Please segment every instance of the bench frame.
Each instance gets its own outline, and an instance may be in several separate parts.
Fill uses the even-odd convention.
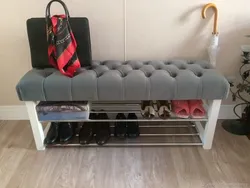
[[[195,121],[196,128],[199,134],[200,140],[201,138],[203,148],[206,149],[211,149],[212,147],[213,140],[217,122],[220,108],[221,104],[221,100],[213,100],[208,103],[208,120],[205,125],[205,127],[203,127],[201,123],[199,121]],[[46,135],[49,128],[49,126],[47,126],[44,131],[41,123],[38,118],[36,110],[36,104],[38,104],[34,101],[28,101],[26,102],[25,102],[33,134],[37,150],[45,150],[44,139]]]

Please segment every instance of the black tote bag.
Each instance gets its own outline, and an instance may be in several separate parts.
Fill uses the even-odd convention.
[[[46,22],[45,18],[29,18],[26,23],[31,56],[32,67],[35,68],[49,68],[53,66],[49,64],[48,56],[48,48],[46,32]],[[70,25],[73,32],[78,45],[77,48],[77,54],[81,64],[81,67],[90,67],[91,65],[92,60],[91,47],[90,32],[89,23],[88,19],[84,17],[70,17],[69,20]]]

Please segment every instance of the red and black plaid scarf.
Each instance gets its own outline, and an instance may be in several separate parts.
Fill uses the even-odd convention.
[[[47,26],[48,51],[49,61],[49,62],[63,74],[70,77],[73,77],[76,70],[80,68],[81,66],[76,52],[77,44],[73,34],[69,23],[68,20],[65,15],[58,15],[50,17],[50,22],[49,22]]]

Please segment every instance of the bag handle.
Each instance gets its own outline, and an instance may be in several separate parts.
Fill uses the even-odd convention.
[[[51,16],[50,11],[51,4],[54,2],[56,2],[60,3],[63,7],[65,12],[66,18],[68,20],[70,16],[69,13],[68,9],[65,3],[61,0],[51,0],[48,4],[46,8],[46,16],[47,24]]]

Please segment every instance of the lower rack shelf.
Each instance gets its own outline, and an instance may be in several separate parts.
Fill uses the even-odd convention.
[[[156,146],[198,146],[202,145],[199,135],[196,128],[194,124],[190,123],[185,125],[183,122],[165,122],[161,125],[153,124],[153,122],[148,122],[148,124],[144,124],[140,125],[140,136],[136,138],[128,138],[122,139],[114,137],[113,133],[114,131],[114,125],[111,124],[110,128],[111,132],[111,136],[108,142],[101,146],[96,144],[94,137],[91,143],[87,145],[83,145],[79,144],[79,135],[77,134],[69,141],[66,143],[61,143],[57,142],[53,144],[47,145],[47,147],[118,147],[149,146],[147,147]]]

